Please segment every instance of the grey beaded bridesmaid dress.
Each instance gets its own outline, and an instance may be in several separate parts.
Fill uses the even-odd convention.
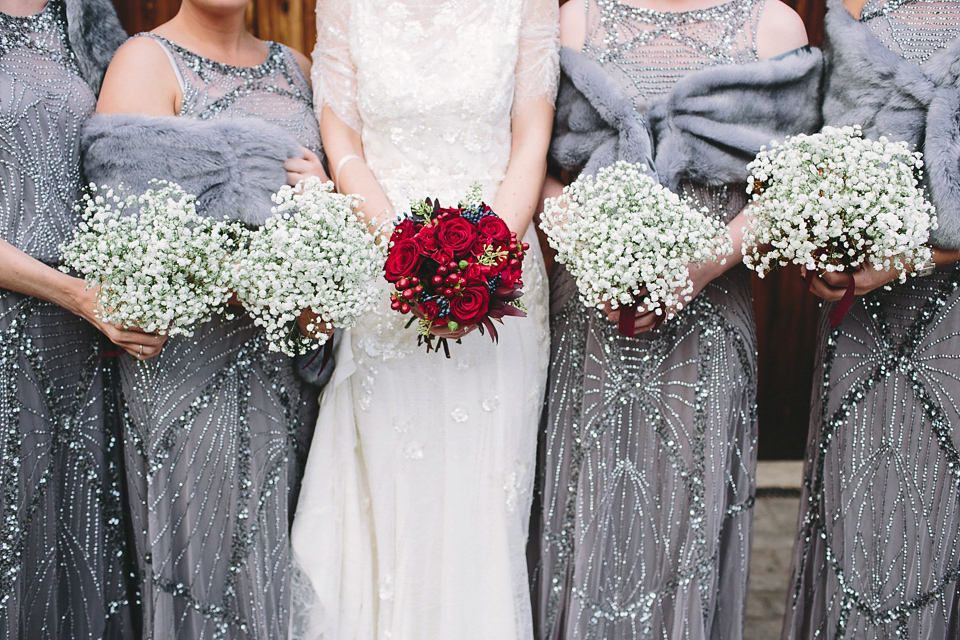
[[[541,444],[542,507],[539,561],[533,579],[538,639],[737,638],[742,634],[751,533],[756,447],[756,348],[749,275],[740,265],[707,286],[683,312],[657,330],[625,339],[601,313],[583,307],[568,278],[553,276],[551,299],[551,368],[545,441]],[[755,29],[763,0],[733,0],[709,9],[684,12],[659,12],[632,7],[615,0],[586,0],[587,38],[583,49],[622,87],[640,113],[683,78],[708,67],[756,62]],[[736,216],[748,201],[742,182],[713,187],[682,180],[678,190],[724,222]]]
[[[143,363],[124,356],[120,364],[124,409],[126,464],[143,595],[144,637],[155,640],[226,638],[268,640],[286,638],[289,616],[289,543],[290,509],[308,434],[315,424],[317,389],[300,381],[293,359],[268,351],[262,332],[242,310],[234,319],[217,318],[199,327],[191,338],[172,337],[159,356]],[[234,67],[206,59],[158,36],[145,33],[168,53],[184,92],[179,117],[202,120],[256,118],[273,124],[319,154],[320,143],[309,84],[288,47],[268,42],[268,57],[255,67]]]
[[[0,639],[121,638],[132,635],[130,607],[135,600],[129,579],[131,569],[123,517],[120,431],[110,389],[116,371],[100,355],[113,349],[89,323],[58,306],[0,288]],[[110,56],[98,60],[87,56],[89,43],[76,38],[80,32],[99,39],[95,46],[112,51],[125,37],[109,4],[91,1],[87,7],[101,12],[98,27],[84,31],[80,23],[86,15],[76,3],[53,0],[38,14],[20,17],[0,13],[0,238],[41,262],[57,266],[60,244],[71,236],[79,217],[72,207],[81,187],[79,143],[81,127],[95,108],[95,92]]]
[[[822,319],[819,334],[809,443],[806,455],[804,489],[783,633],[784,640],[803,639],[905,638],[925,640],[960,638],[960,451],[960,265],[940,267],[933,274],[860,297],[835,331]],[[869,0],[858,22],[838,1],[830,4],[827,20],[825,54],[828,60],[824,115],[827,125],[863,124],[865,136],[908,140],[928,155],[927,178],[933,194],[960,187],[954,155],[954,177],[946,178],[930,164],[935,155],[932,142],[959,134],[956,105],[943,131],[935,118],[938,100],[942,105],[960,96],[960,4],[954,0]],[[936,246],[959,247],[957,238],[947,239],[942,232],[957,225],[950,210],[960,206],[955,200],[937,202],[942,226],[930,241]]]

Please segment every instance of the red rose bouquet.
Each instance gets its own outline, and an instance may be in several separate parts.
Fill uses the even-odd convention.
[[[444,208],[429,199],[414,206],[411,213],[396,226],[390,239],[384,277],[395,286],[396,292],[391,294],[391,308],[404,314],[413,313],[412,322],[418,318],[419,343],[426,343],[429,352],[433,347],[432,328],[445,328],[454,331],[476,325],[483,334],[485,329],[495,342],[498,336],[493,320],[501,322],[506,315],[525,317],[525,308],[519,299],[522,294],[522,261],[529,244],[521,243],[500,217],[479,200],[479,189],[475,188],[469,200],[455,208]],[[450,357],[446,339],[440,337],[439,342]]]

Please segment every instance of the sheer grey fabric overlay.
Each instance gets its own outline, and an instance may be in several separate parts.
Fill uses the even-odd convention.
[[[307,446],[315,423],[317,390],[298,379],[293,359],[268,350],[262,332],[239,308],[235,319],[217,318],[197,328],[192,338],[171,338],[159,356],[143,363],[124,356],[120,364],[128,488],[133,516],[144,609],[144,638],[156,640],[185,639],[285,639],[289,618],[289,524]],[[201,119],[257,117],[275,124],[318,153],[320,145],[309,85],[288,48],[269,42],[266,62],[254,67],[232,67],[201,57],[162,38],[150,36],[167,49],[185,85],[180,117]]]
[[[810,437],[806,455],[804,491],[782,638],[907,638],[922,640],[960,637],[960,470],[957,430],[960,414],[960,268],[950,265],[924,277],[859,297],[837,330],[831,329],[824,314],[819,328]],[[834,57],[859,55],[858,50],[886,47],[923,71],[933,63],[944,69],[949,60],[937,60],[955,49],[960,29],[960,4],[954,0],[870,1],[864,8],[859,26],[838,1],[829,6],[826,50]],[[864,136],[904,139],[904,132],[886,130],[881,124],[852,122],[839,106],[844,95],[856,95],[856,82],[827,78],[828,98],[836,111],[826,114],[828,124],[865,124]],[[901,110],[900,122],[925,121],[924,104],[917,100],[913,111]],[[886,81],[904,87],[901,81],[891,76]],[[831,95],[833,82],[844,84]],[[863,88],[878,91],[876,83]]]
[[[560,265],[551,278],[551,364],[545,432],[541,448],[539,561],[532,576],[537,637],[542,639],[661,638],[738,638],[742,636],[752,519],[756,449],[756,348],[748,273],[740,266],[707,286],[684,311],[657,330],[631,338],[622,337],[602,313],[583,307],[571,278]],[[644,114],[647,101],[666,94],[678,80],[707,67],[757,61],[754,32],[762,2],[735,0],[707,10],[676,13],[655,12],[608,0],[586,0],[588,35],[583,52],[596,60]],[[678,191],[722,221],[732,219],[747,202],[743,184],[707,187],[683,180]]]
[[[97,356],[107,349],[101,335],[88,323],[54,304],[0,289],[0,638],[52,639],[121,638],[131,636],[130,561],[122,514],[119,428],[114,403],[107,390],[115,379],[115,368]],[[72,207],[81,187],[79,148],[80,129],[96,105],[93,92],[82,77],[68,38],[67,11],[63,0],[52,0],[40,13],[22,18],[0,14],[0,237],[34,258],[55,266],[60,244],[70,236],[78,218]]]

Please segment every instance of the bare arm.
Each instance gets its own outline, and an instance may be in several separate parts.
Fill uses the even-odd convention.
[[[320,126],[325,151],[335,180],[340,179],[336,187],[340,193],[360,194],[365,200],[362,208],[365,218],[372,223],[379,224],[394,217],[393,208],[372,172],[366,165],[360,134],[344,123],[330,107],[325,106],[322,111]],[[339,175],[335,175],[339,166]]]
[[[552,104],[545,98],[532,98],[525,101],[515,109],[512,124],[513,137],[510,161],[494,203],[494,210],[521,239],[524,235],[540,202],[540,195],[546,173],[546,156],[550,138],[554,112]]]
[[[105,75],[97,106],[97,112],[105,114],[124,114],[133,113],[160,116],[170,116],[178,114],[183,96],[175,73],[168,58],[159,43],[147,37],[138,37],[128,41],[117,51]]]
[[[574,0],[565,3],[559,10],[560,28],[560,40],[561,46],[570,48],[579,51],[583,48],[586,37],[586,20],[584,4],[578,0]]]
[[[794,10],[779,0],[767,0],[763,8],[757,27],[757,52],[760,59],[770,58],[810,44],[801,18]]]
[[[758,56],[762,59],[776,56],[807,45],[808,40],[803,22],[793,10],[778,0],[768,0],[764,7],[758,26],[757,41]],[[749,206],[728,223],[727,229],[733,245],[733,252],[724,256],[720,256],[699,266],[689,266],[690,276],[694,286],[692,297],[698,295],[706,285],[741,262],[743,236],[751,221]],[[653,328],[659,318],[651,311],[637,315],[635,326],[636,331],[645,331]],[[619,312],[608,312],[611,321],[618,321]]]
[[[330,179],[323,167],[322,163],[318,155],[306,147],[301,147],[302,157],[288,159],[284,164],[287,174],[287,180],[289,185],[296,185],[299,181],[311,176],[318,177],[325,182]],[[309,84],[311,62],[306,56],[295,50],[291,49],[302,73]]]
[[[127,330],[101,320],[95,313],[98,303],[98,289],[87,289],[84,280],[63,273],[29,256],[5,241],[0,240],[0,288],[6,289],[41,299],[57,305],[86,320],[103,333],[113,342],[135,357],[148,358],[158,354],[167,338],[134,330]]]

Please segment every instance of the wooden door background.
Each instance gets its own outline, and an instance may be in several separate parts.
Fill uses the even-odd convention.
[[[818,312],[815,298],[805,292],[798,272],[782,272],[761,280],[754,278],[754,294],[759,354],[759,457],[766,459],[797,459],[802,457],[808,425],[815,333]],[[309,55],[316,38],[314,11],[316,0],[253,0],[248,8],[248,24],[251,31],[259,37],[285,43]],[[179,7],[180,0],[113,0],[129,34],[149,30],[173,16]],[[786,0],[804,18],[812,44],[821,43],[825,0]],[[494,2],[503,0],[475,0],[479,2]]]

